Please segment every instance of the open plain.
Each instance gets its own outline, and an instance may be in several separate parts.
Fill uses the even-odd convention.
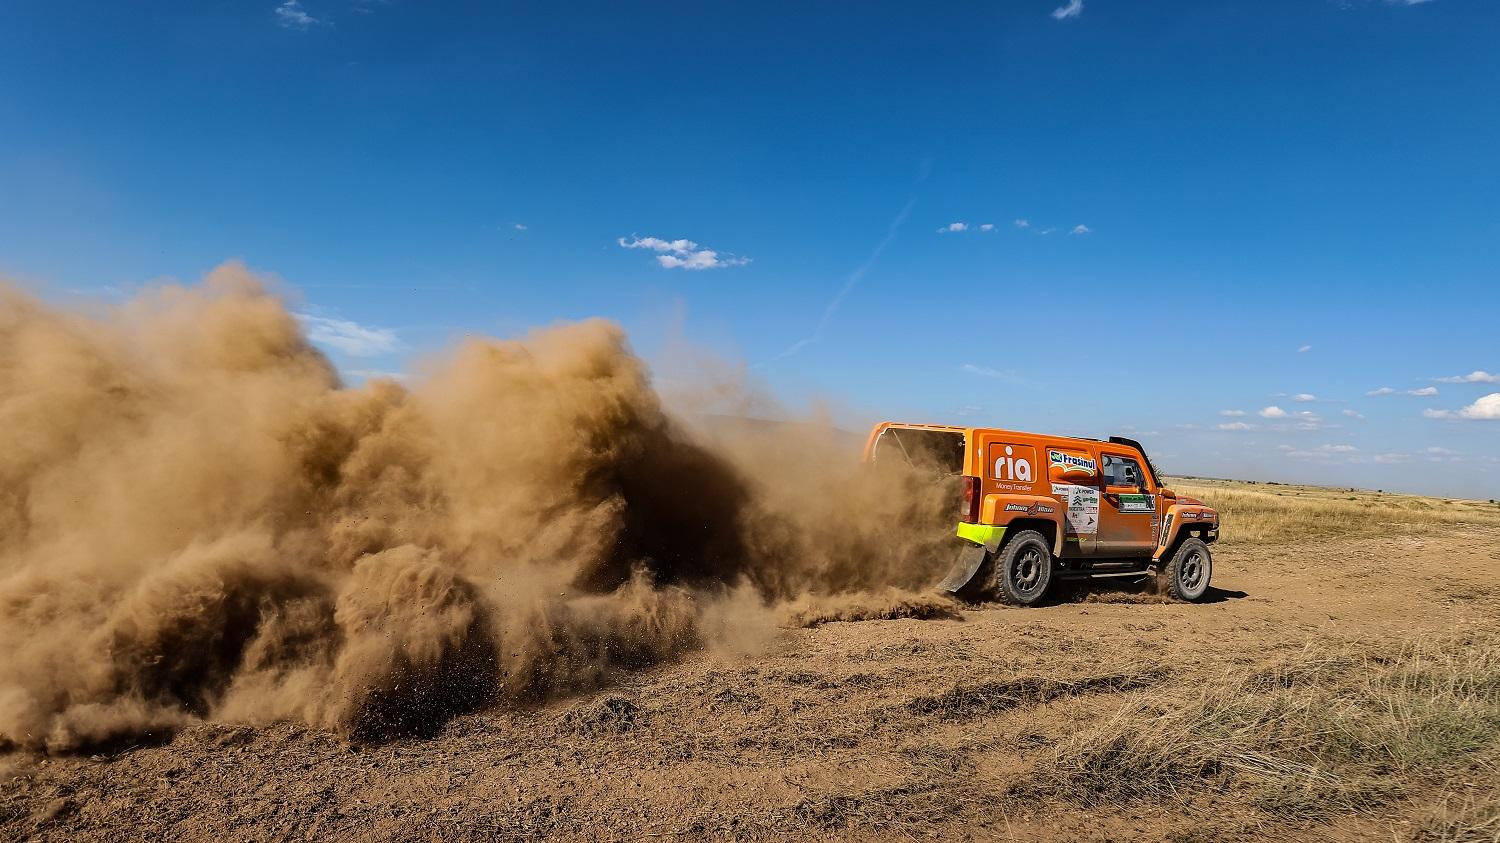
[[[1071,590],[1040,609],[959,606],[931,617],[788,625],[758,653],[697,652],[590,693],[534,707],[503,706],[458,717],[432,737],[362,745],[299,725],[197,724],[156,745],[121,746],[103,754],[50,756],[13,752],[0,757],[0,833],[8,839],[119,840],[809,839],[1169,840],[1262,839],[1494,840],[1500,832],[1500,584],[1500,508],[1492,504],[1274,485],[1182,480],[1173,485],[1221,508],[1226,527],[1216,554],[1213,597],[1203,605],[1167,604],[1143,589]]]

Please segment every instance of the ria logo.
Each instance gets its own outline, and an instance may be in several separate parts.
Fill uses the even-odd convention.
[[[1081,473],[1093,476],[1097,473],[1097,465],[1094,459],[1075,456],[1057,451],[1048,451],[1050,465],[1062,468],[1064,474]]]
[[[1029,483],[1034,479],[1032,462],[1026,456],[1015,456],[1013,446],[1007,445],[1004,448],[1004,455],[995,460],[994,473],[995,478],[999,480],[1024,482]],[[1026,453],[1032,453],[1028,447]]]

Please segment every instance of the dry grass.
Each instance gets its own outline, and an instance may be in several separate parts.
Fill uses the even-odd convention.
[[[1500,843],[1500,794],[1491,793],[1485,800],[1445,804],[1430,818],[1418,827],[1414,839],[1423,843]]]
[[[1336,536],[1342,538],[1399,531],[1410,532],[1462,524],[1500,526],[1500,505],[1485,501],[1435,498],[1401,494],[1281,484],[1265,484],[1191,478],[1171,478],[1167,484],[1177,492],[1202,499],[1222,514],[1222,544],[1294,542],[1306,538]]]
[[[1039,676],[1026,676],[1013,679],[972,684],[957,684],[944,692],[916,696],[907,702],[906,709],[914,714],[939,716],[950,719],[961,719],[984,715],[991,715],[1018,707],[1042,705],[1064,697],[1091,693],[1133,691],[1156,684],[1166,675],[1165,670],[1158,664],[1136,664],[1114,672],[1069,679]]]
[[[1060,743],[1017,790],[1044,793],[1091,807],[1137,801],[1182,801],[1205,791],[1234,792],[1258,809],[1283,817],[1315,818],[1368,809],[1417,792],[1474,769],[1491,770],[1500,759],[1500,640],[1493,634],[1437,642],[1411,641],[1396,646],[1314,645],[1269,670],[1243,671],[1197,688],[1190,696],[1162,691],[1139,699],[1073,738]],[[1482,830],[1493,818],[1480,817],[1470,824]]]

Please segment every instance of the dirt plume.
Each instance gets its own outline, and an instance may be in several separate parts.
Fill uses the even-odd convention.
[[[903,619],[957,619],[961,616],[954,601],[932,593],[913,593],[891,588],[881,592],[863,592],[850,594],[807,597],[792,603],[789,619],[796,626],[811,628],[832,622]]]
[[[227,263],[193,286],[161,285],[122,305],[81,312],[58,309],[0,284],[0,641],[0,743],[59,752],[162,736],[192,720],[300,721],[367,740],[432,731],[454,713],[495,702],[536,700],[605,683],[617,672],[646,666],[779,616],[771,605],[817,596],[918,588],[936,579],[952,490],[915,472],[861,470],[851,448],[796,430],[690,432],[669,414],[619,328],[601,319],[549,327],[517,340],[469,339],[429,364],[410,388],[388,380],[346,389],[281,301],[242,265]]]

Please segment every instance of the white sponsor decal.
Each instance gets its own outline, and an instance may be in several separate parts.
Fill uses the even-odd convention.
[[[1078,535],[1092,535],[1097,533],[1100,499],[1098,490],[1091,487],[1060,483],[1052,483],[1052,493],[1066,503],[1066,532]]]
[[[1025,482],[1032,482],[1034,477],[1032,462],[1024,457],[1015,456],[1013,446],[1005,445],[1003,455],[995,459],[994,474],[995,479]]]

